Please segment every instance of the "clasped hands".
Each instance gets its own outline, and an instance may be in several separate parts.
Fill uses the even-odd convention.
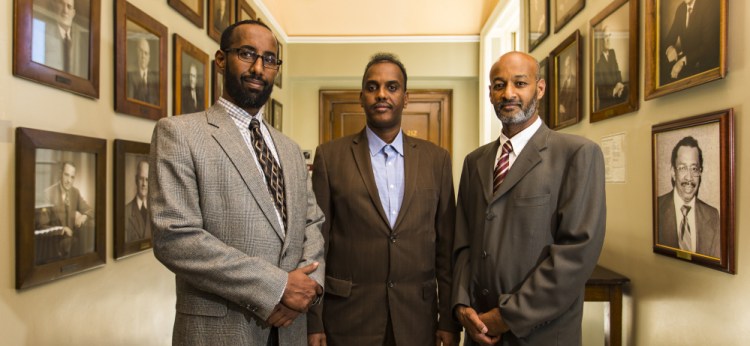
[[[275,327],[287,327],[302,313],[306,313],[311,305],[317,301],[317,297],[323,294],[323,289],[319,284],[308,276],[318,268],[319,264],[317,261],[304,267],[295,270],[288,273],[288,281],[280,302],[276,306],[266,321],[269,324]]]
[[[456,308],[456,316],[465,329],[467,334],[475,341],[483,345],[493,345],[499,342],[501,338],[501,334],[509,330],[509,328],[502,318],[499,308],[495,308],[484,313],[478,313],[471,307],[461,305]]]

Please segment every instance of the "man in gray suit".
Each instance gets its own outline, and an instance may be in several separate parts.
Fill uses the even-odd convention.
[[[224,93],[217,103],[205,111],[182,116],[160,119],[152,136],[149,199],[154,235],[154,255],[175,274],[177,298],[173,340],[174,345],[306,345],[306,311],[321,296],[325,269],[323,263],[323,240],[320,230],[324,217],[315,200],[303,155],[297,144],[263,121],[263,106],[273,90],[273,81],[281,62],[278,58],[276,39],[268,27],[258,21],[243,21],[229,26],[222,34],[220,49],[215,54],[216,67],[226,72]]]
[[[148,175],[149,165],[148,161],[143,160],[138,162],[135,175],[136,191],[135,197],[125,205],[125,242],[128,243],[151,238],[152,230],[151,223],[148,216],[148,205],[147,201],[148,189]]]
[[[500,138],[471,152],[465,159],[458,193],[454,257],[455,261],[453,299],[455,315],[465,328],[468,336],[467,346],[477,343],[511,345],[581,345],[581,325],[585,284],[597,262],[604,238],[605,224],[605,189],[603,154],[596,144],[584,138],[551,131],[538,119],[537,105],[545,91],[546,81],[538,78],[539,66],[532,56],[520,52],[511,52],[502,56],[491,68],[489,95],[495,111],[503,126]]]

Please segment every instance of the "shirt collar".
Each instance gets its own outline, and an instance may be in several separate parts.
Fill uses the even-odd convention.
[[[509,139],[505,134],[501,131],[500,135],[498,139],[501,147],[507,141],[511,141],[513,152],[517,157],[529,141],[533,135],[540,128],[542,123],[541,119],[538,116],[537,119],[529,126]]]
[[[248,128],[252,119],[254,118],[259,120],[263,124],[265,105],[260,109],[257,115],[253,116],[251,115],[243,109],[222,97],[220,97],[217,103],[220,106],[234,119],[239,122],[243,124],[245,128]]]
[[[390,144],[402,157],[403,155],[403,140],[402,131],[399,130],[397,135],[391,143],[386,143],[379,137],[366,125],[366,133],[368,141],[371,156],[374,156],[381,152],[385,146]]]
[[[679,211],[681,207],[681,206],[686,205],[690,207],[693,209],[695,205],[695,203],[696,197],[694,196],[691,200],[686,203],[679,195],[677,189],[676,185],[675,187],[673,189],[673,197],[676,208],[677,206],[676,210]],[[675,182],[675,184],[679,183]]]

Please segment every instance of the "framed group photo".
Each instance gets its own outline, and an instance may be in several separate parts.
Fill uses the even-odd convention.
[[[157,120],[167,115],[167,62],[168,36],[166,27],[125,0],[116,0],[115,14],[115,111],[122,113],[150,119]]]
[[[551,84],[548,84],[551,95],[551,109],[550,120],[552,129],[559,129],[576,124],[580,121],[582,114],[582,85],[583,81],[581,76],[582,68],[582,46],[580,32],[581,31],[577,30],[558,45],[550,54],[550,63],[553,68],[551,72]]]
[[[175,61],[173,66],[174,84],[173,90],[174,98],[174,115],[187,114],[205,110],[209,103],[209,81],[207,77],[209,72],[209,55],[178,34],[174,34],[174,57]]]
[[[168,0],[168,5],[174,9],[183,16],[199,28],[203,28],[204,22],[204,14],[205,0]]]
[[[555,19],[555,33],[559,32],[573,17],[583,10],[585,6],[585,0],[554,0],[555,5],[553,10]]]
[[[639,45],[638,34],[639,0],[616,0],[590,21],[591,42],[590,105],[591,113],[590,122],[595,122],[637,110],[639,106]]]
[[[235,0],[208,0],[208,12],[209,16],[207,29],[209,37],[213,38],[218,43],[220,43],[221,35],[226,28],[235,21],[236,17],[235,12],[236,7]]]
[[[712,81],[724,78],[726,74],[727,16],[727,0],[646,0],[646,10],[645,99],[648,100]]]
[[[114,144],[114,214],[114,258],[119,259],[152,248],[152,236],[149,207],[147,201],[149,185],[149,158],[150,144],[146,143],[115,139]]]
[[[532,51],[545,39],[549,36],[549,0],[527,0],[528,6],[527,5],[528,13],[527,30],[528,52]]]
[[[101,8],[100,0],[15,0],[13,51],[13,75],[94,99],[99,98],[99,75]]]
[[[106,174],[106,140],[20,127],[16,131],[16,289],[28,288],[106,264],[105,198]]]
[[[653,252],[687,261],[730,273],[735,273],[735,250],[734,209],[735,173],[733,109],[729,109],[658,124],[652,127],[653,173]]]

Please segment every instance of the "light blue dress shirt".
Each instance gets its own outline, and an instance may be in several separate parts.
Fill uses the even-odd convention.
[[[386,143],[367,127],[366,132],[368,140],[372,166],[375,180],[377,186],[382,207],[388,218],[391,228],[394,226],[399,213],[404,193],[404,169],[403,138],[401,130],[391,144]]]

